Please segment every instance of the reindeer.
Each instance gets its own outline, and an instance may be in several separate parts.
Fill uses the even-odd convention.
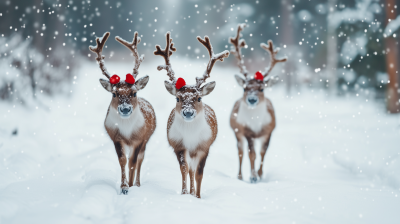
[[[111,77],[105,66],[102,50],[110,34],[108,31],[101,39],[96,39],[97,46],[90,46],[89,49],[97,55],[96,59],[102,72],[109,80],[100,79],[100,83],[108,92],[112,93],[112,99],[104,122],[105,128],[109,136],[114,143],[115,148],[121,168],[121,194],[128,194],[129,187],[132,187],[135,176],[135,168],[136,170],[136,177],[135,186],[140,187],[140,172],[147,143],[152,135],[156,127],[156,119],[153,107],[149,102],[142,98],[137,97],[137,92],[145,87],[149,80],[149,76],[145,76],[135,81],[139,73],[138,69],[141,63],[144,59],[144,55],[139,57],[137,47],[141,40],[136,31],[134,34],[134,38],[132,42],[128,42],[117,36],[115,39],[126,47],[132,52],[135,59],[135,64],[132,75],[127,73],[125,81],[120,81],[119,76],[115,75]],[[127,182],[125,167],[128,161],[129,179]]]
[[[242,173],[241,171],[243,155],[244,137],[247,141],[249,149],[249,156],[251,164],[251,176],[250,181],[253,183],[257,181],[257,176],[255,170],[255,160],[256,156],[254,148],[254,139],[258,138],[262,140],[261,159],[261,163],[258,172],[258,176],[262,179],[264,157],[270,142],[271,135],[276,125],[274,109],[269,99],[265,97],[263,91],[270,83],[274,79],[268,76],[276,63],[287,61],[287,58],[279,59],[275,57],[279,50],[274,50],[272,41],[268,40],[268,45],[261,43],[261,47],[268,52],[271,56],[270,66],[262,73],[259,71],[252,77],[249,76],[241,54],[241,48],[246,45],[244,39],[240,39],[240,33],[247,24],[238,24],[236,37],[228,39],[234,48],[231,52],[237,57],[240,72],[246,79],[241,78],[239,75],[235,75],[236,81],[244,90],[243,97],[236,101],[230,116],[230,125],[236,135],[239,158],[239,168],[238,179],[242,180]]]
[[[165,65],[161,65],[156,68],[160,71],[166,69],[170,82],[165,80],[165,86],[168,92],[176,98],[176,105],[170,114],[167,125],[167,135],[169,144],[173,148],[180,166],[182,177],[182,194],[188,194],[186,181],[188,172],[190,179],[190,194],[200,198],[201,183],[203,176],[203,172],[210,147],[215,140],[218,132],[216,116],[212,108],[202,102],[202,97],[206,96],[214,90],[216,83],[213,81],[201,86],[210,76],[211,71],[217,59],[221,61],[229,56],[229,50],[215,55],[209,39],[206,35],[204,39],[197,37],[197,40],[207,48],[210,58],[205,72],[202,77],[196,77],[196,85],[187,85],[183,78],[175,79],[175,74],[171,66],[170,57],[176,50],[170,37],[170,32],[166,33],[166,47],[162,50],[158,44],[153,54],[164,57]],[[194,184],[194,179],[196,179],[196,190]]]

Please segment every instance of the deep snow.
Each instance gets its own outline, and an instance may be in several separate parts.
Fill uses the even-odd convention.
[[[69,98],[59,97],[51,99],[41,97],[42,103],[51,107],[50,111],[39,108],[28,108],[4,102],[0,102],[0,223],[264,223],[400,223],[400,127],[399,116],[387,116],[381,106],[365,95],[337,98],[326,97],[322,91],[302,89],[287,98],[281,86],[272,87],[264,92],[272,101],[276,112],[277,126],[265,159],[264,178],[256,184],[249,184],[250,166],[247,152],[243,161],[243,181],[237,180],[238,166],[238,156],[235,137],[229,125],[229,115],[235,101],[242,95],[242,90],[236,84],[233,74],[237,73],[236,67],[228,69],[217,62],[208,81],[215,80],[218,84],[213,92],[202,100],[214,109],[218,118],[219,132],[206,164],[202,187],[202,200],[189,195],[180,195],[181,177],[178,162],[166,139],[166,127],[168,115],[175,104],[175,98],[169,95],[163,85],[168,78],[164,71],[157,71],[157,65],[144,60],[138,78],[148,74],[150,78],[149,85],[137,95],[147,99],[154,107],[157,118],[157,128],[147,147],[141,175],[141,187],[132,187],[127,195],[119,195],[120,169],[113,145],[106,135],[103,122],[112,95],[101,87],[98,79],[103,77],[92,56],[91,63],[83,67],[73,87],[73,96]],[[178,77],[184,77],[188,84],[195,84],[195,76],[201,76],[205,70],[206,58],[199,63],[172,58],[171,63]],[[106,63],[109,71],[123,76],[132,70],[133,63]],[[18,128],[18,136],[10,136],[13,128]],[[257,143],[257,166],[260,159]]]

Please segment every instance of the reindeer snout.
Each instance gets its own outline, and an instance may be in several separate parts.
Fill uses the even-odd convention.
[[[191,109],[187,109],[182,111],[182,115],[185,121],[189,122],[193,120],[195,116],[195,111]]]
[[[131,108],[129,107],[127,108],[122,109],[122,113],[124,114],[128,114],[131,110]]]
[[[257,96],[255,95],[249,95],[247,98],[247,102],[249,106],[256,106],[259,100]]]
[[[133,109],[132,105],[128,105],[124,104],[123,105],[119,105],[118,107],[118,111],[121,117],[126,117],[130,115],[131,115],[132,111],[133,113]]]
[[[185,117],[190,117],[195,113],[192,111],[185,111],[187,112],[184,111],[183,113]]]

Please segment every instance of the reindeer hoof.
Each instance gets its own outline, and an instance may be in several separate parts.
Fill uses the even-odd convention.
[[[241,173],[240,175],[239,173],[238,178],[239,180],[243,180]]]
[[[262,179],[263,171],[261,169],[258,171],[258,175],[260,179]]]
[[[139,187],[142,185],[138,182],[137,182],[133,185]]]
[[[190,193],[185,189],[183,191],[182,189],[181,195],[188,194]]]
[[[250,182],[252,183],[256,183],[257,181],[257,177],[250,177]]]
[[[126,195],[128,194],[128,189],[121,189],[121,194]]]

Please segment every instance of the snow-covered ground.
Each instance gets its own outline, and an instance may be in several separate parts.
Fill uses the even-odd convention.
[[[155,63],[144,61],[138,75],[150,74],[149,85],[137,95],[147,99],[153,106],[156,112],[158,126],[148,145],[142,168],[141,187],[132,187],[127,195],[119,195],[120,168],[113,145],[105,133],[103,123],[111,95],[101,87],[98,81],[102,76],[94,60],[88,65],[83,66],[73,87],[73,98],[58,97],[51,99],[42,98],[43,104],[48,105],[50,110],[27,108],[4,102],[0,104],[0,223],[331,223],[400,223],[400,127],[399,116],[387,116],[381,106],[364,96],[345,98],[328,98],[321,92],[314,92],[305,89],[288,98],[280,85],[264,92],[274,104],[277,118],[277,126],[265,159],[264,178],[256,184],[249,183],[250,163],[246,153],[243,166],[244,181],[237,180],[238,156],[234,135],[229,125],[229,115],[235,101],[241,96],[243,91],[236,84],[233,74],[238,72],[236,68],[226,69],[218,61],[209,79],[217,81],[217,88],[203,100],[214,109],[218,117],[219,132],[206,164],[202,187],[202,200],[189,195],[180,195],[181,175],[176,157],[167,142],[166,133],[167,118],[176,100],[166,92],[162,82],[167,79],[165,71],[157,72]],[[172,59],[172,65],[178,76],[186,79],[188,83],[194,83],[194,77],[203,73],[206,61],[197,62]],[[132,64],[106,63],[109,71],[123,76],[133,68]],[[12,136],[10,132],[18,127],[18,136]],[[261,158],[257,153],[257,166]]]

